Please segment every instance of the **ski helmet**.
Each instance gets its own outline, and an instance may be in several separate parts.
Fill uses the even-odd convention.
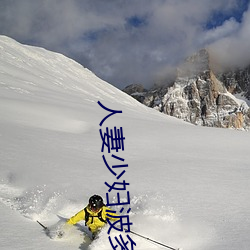
[[[103,200],[101,196],[97,195],[94,195],[90,197],[89,202],[89,206],[91,210],[98,210],[104,206]]]

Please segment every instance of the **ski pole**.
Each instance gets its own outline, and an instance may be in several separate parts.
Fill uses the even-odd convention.
[[[43,230],[48,230],[48,228],[42,224],[42,223],[37,220],[37,223],[43,227],[45,229]]]
[[[179,248],[174,248],[166,245],[160,242],[156,241],[144,236],[130,230],[130,234],[131,233],[147,240],[155,243],[162,246],[172,250],[182,250]]]

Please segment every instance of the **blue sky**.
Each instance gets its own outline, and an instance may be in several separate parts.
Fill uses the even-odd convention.
[[[84,0],[46,0],[42,1],[24,0],[0,0],[0,34],[9,36],[20,42],[38,46],[62,53],[76,60],[92,71],[101,78],[120,88],[132,83],[141,83],[148,87],[157,82],[164,82],[172,71],[183,59],[202,48],[210,48],[217,61],[226,64],[245,64],[250,63],[249,57],[250,45],[250,19],[249,0],[165,0]]]
[[[206,28],[209,29],[215,28],[218,26],[222,26],[225,21],[233,17],[236,21],[240,23],[242,22],[243,14],[247,11],[249,3],[249,0],[241,0],[237,2],[237,7],[232,9],[230,12],[226,13],[223,12],[223,8],[222,10],[217,10],[212,13],[211,18],[207,21]]]

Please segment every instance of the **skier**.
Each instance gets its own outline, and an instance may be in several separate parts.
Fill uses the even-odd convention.
[[[67,221],[67,224],[71,225],[75,224],[81,220],[85,220],[85,224],[92,233],[92,238],[94,239],[97,235],[101,229],[103,227],[104,227],[107,222],[106,220],[108,217],[108,219],[116,222],[117,218],[110,217],[109,215],[113,216],[117,216],[117,215],[113,213],[109,213],[107,214],[106,210],[108,209],[103,202],[103,200],[101,196],[97,195],[92,195],[89,200],[89,204],[83,209],[73,216]]]

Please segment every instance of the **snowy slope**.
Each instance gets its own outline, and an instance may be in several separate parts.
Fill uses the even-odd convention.
[[[59,220],[57,216],[69,217],[84,207],[90,195],[97,193],[104,196],[108,189],[103,182],[113,183],[114,179],[102,160],[100,129],[99,123],[108,114],[96,102],[100,101],[108,108],[122,110],[123,114],[116,114],[104,122],[104,127],[123,127],[125,139],[125,150],[119,154],[129,166],[124,177],[130,183],[131,207],[130,219],[134,224],[131,230],[173,247],[180,247],[186,250],[238,249],[246,250],[250,248],[249,230],[250,206],[250,187],[249,148],[250,136],[248,132],[198,127],[190,125],[147,108],[114,87],[98,78],[92,73],[75,62],[61,55],[39,48],[22,45],[9,38],[0,36],[0,45],[0,195],[1,226],[0,249],[111,249],[105,229],[97,240],[91,245],[78,227],[73,227],[63,240],[50,240],[42,231],[40,226],[36,223],[37,219],[50,226]],[[163,249],[162,247],[132,235],[131,236],[137,244],[136,249]],[[109,158],[110,165],[116,162]]]

